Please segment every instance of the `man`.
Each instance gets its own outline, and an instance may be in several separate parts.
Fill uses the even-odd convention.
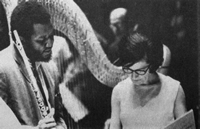
[[[57,106],[59,106],[54,103],[60,101],[58,100],[54,101],[59,97],[54,97],[59,95],[58,91],[58,78],[56,68],[52,62],[47,63],[51,58],[53,42],[53,27],[50,21],[50,16],[48,12],[40,5],[35,2],[23,2],[16,7],[13,12],[11,18],[11,31],[17,31],[25,52],[25,54],[29,59],[33,69],[29,70],[27,65],[23,54],[21,54],[17,47],[12,44],[7,48],[3,50],[0,54],[0,95],[7,104],[12,110],[18,119],[21,124],[27,127],[38,129],[53,129],[57,128],[62,129],[66,128],[62,122],[60,116],[54,115],[54,107],[57,113]],[[16,42],[17,36],[12,35],[15,42]],[[29,76],[31,72],[33,76]],[[54,117],[59,118],[55,120]],[[35,80],[36,83],[34,83],[34,78]]]
[[[117,8],[113,10],[110,14],[110,27],[114,35],[114,42],[112,42],[109,46],[108,44],[107,53],[108,57],[113,64],[117,64],[116,63],[119,59],[119,44],[121,41],[121,40],[126,33],[127,29],[127,9],[123,8]]]
[[[123,8],[116,8],[118,9],[114,9],[110,14],[110,27],[116,37],[124,35],[124,34],[126,30],[126,23],[127,9]]]

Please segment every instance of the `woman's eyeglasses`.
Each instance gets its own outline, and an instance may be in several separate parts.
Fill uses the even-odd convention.
[[[134,72],[139,75],[145,75],[148,70],[149,70],[150,66],[151,65],[149,65],[145,67],[140,69],[134,70],[132,70],[132,69],[128,67],[124,67],[122,68],[125,73],[132,74]]]

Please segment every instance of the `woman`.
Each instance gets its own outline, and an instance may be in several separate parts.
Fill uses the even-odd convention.
[[[170,77],[156,72],[157,68],[162,64],[163,58],[163,48],[162,44],[157,41],[152,39],[151,41],[145,36],[138,32],[131,32],[129,36],[125,38],[123,44],[120,48],[121,48],[121,58],[123,63],[122,67],[124,72],[129,75],[129,77],[114,87],[112,95],[112,107],[111,122],[110,129],[121,129],[119,128],[128,129],[158,129],[162,128],[185,113],[186,112],[185,101],[185,96],[182,88],[179,82],[175,80]]]

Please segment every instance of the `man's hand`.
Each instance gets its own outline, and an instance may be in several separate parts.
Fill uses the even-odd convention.
[[[56,129],[56,123],[54,117],[53,119],[54,112],[55,114],[55,110],[53,107],[50,111],[50,112],[46,117],[39,121],[38,125],[38,129]]]
[[[104,129],[109,129],[110,127],[111,119],[107,119],[104,125]]]
[[[57,124],[56,129],[67,129],[67,127],[64,127],[60,125],[58,125]]]

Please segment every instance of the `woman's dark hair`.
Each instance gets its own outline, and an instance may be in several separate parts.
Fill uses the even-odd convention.
[[[163,46],[160,41],[159,43],[159,38],[157,39],[153,38],[151,39],[149,38],[145,35],[138,31],[130,31],[128,35],[124,37],[120,45],[120,53],[121,65],[124,66],[128,64],[128,67],[131,66],[141,60],[144,59],[151,65],[150,70],[151,73],[156,71],[161,64],[162,64],[163,58]]]
[[[26,2],[23,2],[18,5],[13,11],[12,15],[11,16],[11,30],[13,33],[13,30],[17,30],[18,34],[24,38],[26,39],[30,39],[30,37],[33,33],[33,25],[36,24],[46,24],[50,23],[50,15],[44,7],[36,2],[30,1]]]

